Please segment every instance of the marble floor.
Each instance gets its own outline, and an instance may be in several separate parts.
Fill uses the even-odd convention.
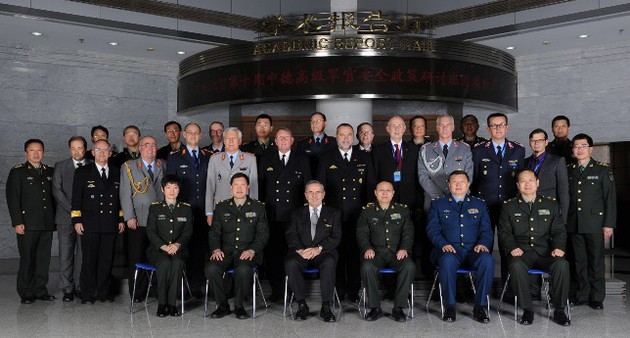
[[[604,311],[593,310],[586,306],[574,307],[572,313],[572,326],[562,327],[552,321],[544,303],[537,307],[534,324],[530,326],[519,325],[514,320],[510,305],[504,304],[501,315],[496,310],[497,300],[493,298],[490,324],[480,324],[471,319],[472,308],[471,304],[458,304],[457,321],[453,323],[446,323],[440,320],[439,302],[432,302],[428,313],[424,307],[424,302],[417,298],[414,318],[405,323],[394,322],[388,315],[391,310],[391,303],[384,302],[383,307],[386,316],[375,322],[367,322],[360,319],[355,305],[345,302],[337,323],[325,323],[318,318],[319,304],[315,296],[308,302],[314,316],[305,321],[295,321],[282,317],[282,304],[271,304],[267,311],[260,305],[256,319],[239,320],[232,316],[221,319],[203,318],[203,302],[196,302],[190,305],[182,317],[159,318],[155,315],[157,303],[151,299],[147,309],[142,306],[136,306],[136,312],[131,316],[128,311],[128,297],[119,296],[114,303],[101,303],[81,305],[78,301],[71,303],[61,302],[61,293],[56,287],[58,280],[55,273],[51,273],[49,290],[59,298],[54,302],[37,301],[29,305],[20,304],[19,298],[15,290],[15,270],[6,266],[15,264],[0,260],[0,303],[2,307],[0,319],[0,337],[162,337],[183,335],[193,337],[382,337],[390,336],[403,337],[436,337],[440,336],[465,337],[541,337],[626,337],[630,331],[630,304],[625,296],[607,296]],[[628,281],[630,276],[626,272],[615,277]]]

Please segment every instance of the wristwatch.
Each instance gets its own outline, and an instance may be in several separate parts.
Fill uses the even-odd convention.
[[[323,248],[320,244],[318,247],[320,252],[324,249]]]

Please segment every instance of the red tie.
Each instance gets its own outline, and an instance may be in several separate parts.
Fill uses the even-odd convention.
[[[397,170],[401,170],[402,166],[401,155],[400,149],[398,145],[399,144],[394,144],[395,148],[395,158],[397,166]]]

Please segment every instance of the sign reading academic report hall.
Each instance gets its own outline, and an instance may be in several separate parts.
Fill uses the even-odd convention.
[[[178,96],[178,111],[183,114],[190,113],[204,107],[260,102],[325,98],[367,98],[400,99],[463,102],[517,110],[517,81],[514,58],[507,53],[493,48],[471,43],[412,37],[384,35],[355,35],[351,37],[321,35],[304,37],[267,40],[237,46],[221,47],[196,54],[184,60],[180,65]]]

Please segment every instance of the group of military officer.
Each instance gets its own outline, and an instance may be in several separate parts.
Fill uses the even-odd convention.
[[[367,289],[368,320],[377,320],[381,314],[377,278],[379,268],[390,267],[398,272],[394,298],[393,319],[405,320],[403,309],[416,269],[410,258],[415,258],[425,276],[436,268],[446,304],[443,320],[454,321],[456,268],[467,265],[477,272],[474,318],[481,322],[489,321],[485,308],[493,272],[491,251],[494,227],[498,227],[502,279],[511,274],[512,287],[524,312],[520,323],[529,324],[533,319],[527,269],[536,267],[549,270],[554,289],[555,321],[568,326],[564,311],[569,283],[565,281],[569,264],[559,263],[569,248],[571,267],[579,288],[571,300],[575,305],[586,304],[602,310],[604,296],[603,247],[615,226],[616,209],[613,176],[608,166],[591,158],[593,139],[582,133],[568,141],[569,118],[558,116],[551,123],[556,139],[548,143],[546,131],[536,128],[528,137],[534,154],[525,160],[525,147],[505,138],[509,128],[507,116],[498,112],[487,117],[489,140],[477,137],[478,121],[472,114],[462,118],[463,138],[454,140],[454,117],[442,114],[436,121],[438,140],[430,143],[426,136],[427,119],[418,115],[409,120],[412,140],[402,140],[407,127],[401,116],[391,116],[386,125],[389,141],[373,147],[374,132],[371,123],[362,123],[355,132],[349,123],[337,126],[335,138],[325,134],[326,115],[317,111],[310,116],[311,135],[295,143],[290,129],[279,128],[272,141],[273,124],[270,115],[258,115],[255,126],[257,139],[243,146],[241,130],[215,122],[209,125],[212,144],[201,148],[202,130],[195,122],[184,127],[172,120],[165,124],[164,133],[169,144],[158,150],[154,137],[142,137],[136,125],[123,129],[124,150],[112,156],[106,127],[97,126],[92,129],[93,151],[86,153],[87,143],[81,136],[69,139],[71,159],[59,162],[53,169],[41,163],[44,142],[35,139],[25,142],[26,163],[14,167],[7,182],[7,198],[21,256],[17,287],[23,303],[54,299],[46,287],[51,238],[56,223],[60,233],[60,258],[64,301],[71,301],[80,288],[81,302],[110,301],[109,287],[115,235],[126,230],[130,291],[135,282],[134,265],[147,260],[147,252],[156,235],[148,236],[149,210],[153,203],[167,204],[161,183],[164,175],[172,175],[178,186],[177,200],[191,209],[192,235],[186,235],[186,270],[195,296],[201,296],[205,279],[209,280],[219,307],[212,317],[221,317],[231,312],[222,288],[222,272],[234,267],[234,280],[245,281],[259,265],[271,284],[271,301],[282,300],[285,275],[298,301],[298,318],[307,318],[308,311],[298,277],[316,256],[323,281],[334,281],[340,298],[357,301],[362,280]],[[327,322],[336,320],[329,308],[332,286],[322,284],[322,316]],[[242,306],[246,281],[235,286],[235,312],[238,318],[248,317]],[[173,301],[162,298],[158,314],[177,313]],[[146,293],[147,281],[139,277],[134,301],[140,302]],[[322,225],[327,228],[326,246],[316,234]],[[54,212],[53,197],[57,204],[57,218]],[[298,234],[303,227],[311,233]],[[301,209],[306,201],[310,209]]]

